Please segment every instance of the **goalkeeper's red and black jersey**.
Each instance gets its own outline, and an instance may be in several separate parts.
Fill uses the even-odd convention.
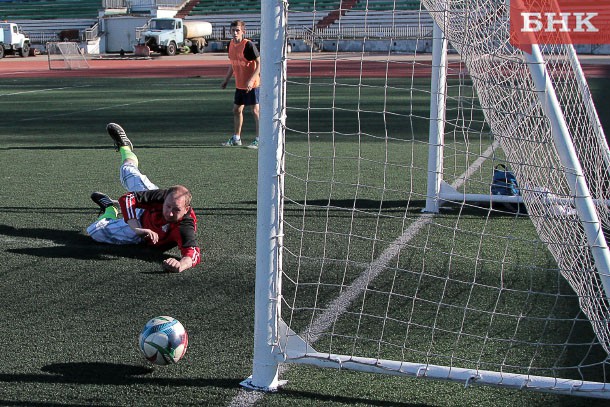
[[[193,266],[197,265],[201,259],[201,252],[196,238],[197,226],[197,219],[192,207],[179,222],[171,223],[167,222],[163,216],[163,205],[169,190],[163,189],[149,191],[131,192],[124,195],[119,198],[119,202],[124,220],[137,219],[136,213],[136,209],[140,208],[144,210],[139,219],[142,228],[149,229],[157,233],[159,237],[158,243],[147,242],[147,244],[166,250],[177,245],[183,257],[189,256],[193,261]]]

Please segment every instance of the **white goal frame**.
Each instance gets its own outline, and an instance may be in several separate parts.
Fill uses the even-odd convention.
[[[287,11],[282,1],[264,0],[261,6],[261,73],[262,77],[260,127],[261,140],[259,147],[257,208],[255,322],[253,373],[242,385],[256,390],[274,391],[283,384],[279,377],[281,363],[294,363],[411,377],[458,381],[467,384],[479,384],[589,397],[610,398],[610,385],[600,382],[531,375],[412,362],[368,358],[320,352],[290,329],[281,319],[283,222],[283,197],[285,165],[284,144],[286,117],[286,43]],[[574,206],[598,273],[606,299],[610,301],[610,253],[596,207],[599,203],[591,192],[577,154],[543,56],[538,46],[534,45],[531,54],[525,54],[528,68],[551,128],[554,142],[563,166],[571,170],[564,172],[570,187],[570,203]],[[445,202],[483,202],[524,203],[521,196],[493,196],[489,194],[468,194],[460,192],[443,181],[443,133],[448,41],[437,23],[434,28],[432,88],[428,164],[428,177],[425,213],[421,217],[420,224],[429,223]],[[375,273],[375,264],[371,263],[362,281],[353,282],[353,287],[363,284]],[[582,98],[592,105],[591,95],[587,94]],[[579,65],[573,70],[583,75]],[[390,246],[383,255],[392,251]],[[584,82],[584,75],[577,80]]]

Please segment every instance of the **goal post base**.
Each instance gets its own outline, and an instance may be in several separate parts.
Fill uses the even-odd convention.
[[[278,365],[278,349],[287,346],[296,348],[303,352],[312,351],[316,351],[293,331],[292,331],[283,320],[278,319],[277,324],[277,330],[279,346],[269,346],[269,352],[262,352],[255,356],[253,367],[253,374],[240,383],[241,386],[251,390],[266,392],[276,392],[281,387],[285,385],[288,381],[279,379],[280,369]]]

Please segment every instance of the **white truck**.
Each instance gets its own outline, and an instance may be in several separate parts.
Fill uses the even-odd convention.
[[[179,52],[191,51],[194,53],[199,53],[203,52],[207,42],[206,38],[212,34],[212,26],[209,22],[197,21],[185,21],[179,18],[152,18],[148,23],[145,29],[140,35],[139,46],[146,46],[152,51],[159,52],[168,56],[172,56]]]
[[[2,58],[6,55],[20,55],[21,57],[25,57],[29,56],[30,50],[30,39],[23,33],[18,25],[14,23],[2,22],[0,25],[0,58]]]

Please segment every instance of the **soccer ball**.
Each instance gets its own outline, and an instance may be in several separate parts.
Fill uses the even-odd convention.
[[[168,316],[158,316],[148,321],[139,336],[139,348],[144,357],[152,363],[159,365],[165,365],[177,363],[185,354],[188,346],[188,336],[187,332],[181,323],[177,320]]]

